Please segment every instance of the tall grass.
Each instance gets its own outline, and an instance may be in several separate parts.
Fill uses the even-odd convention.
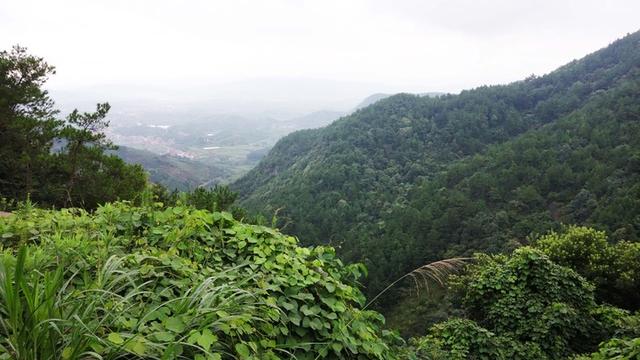
[[[22,246],[15,256],[8,253],[0,254],[0,359],[33,360],[58,359],[172,358],[193,358],[193,352],[208,354],[209,350],[195,343],[187,341],[189,335],[205,326],[212,328],[247,314],[255,314],[256,303],[253,295],[226,281],[226,273],[219,274],[219,278],[211,277],[183,289],[173,289],[183,294],[172,299],[149,306],[147,300],[157,291],[157,284],[141,275],[139,271],[126,266],[127,257],[112,256],[97,270],[71,270],[72,266],[60,261],[47,271],[28,269],[28,249]],[[185,319],[184,329],[169,340],[162,341],[152,336],[141,337],[146,320],[158,313],[170,313],[174,316]],[[217,351],[224,353],[232,346],[219,339]],[[137,319],[137,323],[123,326],[123,321],[129,318]],[[262,321],[258,316],[253,315],[252,320]],[[183,346],[182,350],[176,352],[176,346]]]
[[[110,290],[123,280],[123,274],[109,273],[113,268],[115,261],[108,261],[103,272],[110,277],[105,280],[103,289],[94,288],[95,295],[74,289],[73,283],[79,273],[68,274],[64,266],[58,266],[53,270],[43,272],[24,269],[28,251],[24,246],[18,252],[16,258],[6,253],[0,262],[0,336],[0,350],[14,359],[39,359],[92,357],[90,346],[101,323],[110,321],[110,316],[96,317],[105,300],[113,301],[114,298],[121,301],[127,301]]]
[[[403,275],[391,283],[381,291],[365,305],[364,309],[368,308],[373,303],[384,294],[399,283],[408,278],[412,279],[414,283],[416,291],[420,291],[421,288],[429,288],[429,284],[434,283],[439,286],[444,287],[449,276],[458,272],[464,268],[472,258],[451,258],[430,263],[419,267]]]

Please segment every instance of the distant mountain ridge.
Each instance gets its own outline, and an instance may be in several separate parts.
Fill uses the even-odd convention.
[[[366,98],[355,107],[354,111],[361,109],[374,104],[379,101],[387,98],[394,95],[392,94],[381,93],[377,93],[371,95]],[[441,92],[427,92],[423,93],[415,94],[419,96],[434,97],[445,95],[447,93]]]
[[[389,97],[393,94],[378,93],[370,95],[366,98],[355,107],[354,110],[358,110],[364,108],[373,104],[381,100]]]

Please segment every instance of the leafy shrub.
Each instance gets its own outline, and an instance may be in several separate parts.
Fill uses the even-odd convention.
[[[101,206],[92,214],[76,209],[49,211],[30,208],[0,221],[2,244],[0,307],[3,325],[0,329],[0,353],[20,359],[99,357],[265,359],[289,358],[394,359],[388,344],[398,339],[380,328],[384,320],[377,312],[360,310],[365,298],[357,288],[357,280],[365,269],[360,265],[343,265],[330,247],[303,248],[297,246],[297,240],[267,227],[243,224],[233,219],[231,214],[181,207],[163,209],[133,207],[125,202]]]
[[[508,337],[500,336],[481,327],[473,321],[466,319],[453,319],[435,325],[431,328],[428,336],[417,339],[413,339],[411,344],[415,350],[414,359],[434,360],[443,359],[505,359],[543,359],[547,358],[536,343],[520,343]]]
[[[611,336],[611,332],[603,333],[601,326],[607,319],[607,324],[615,324],[614,318],[626,316],[626,312],[616,313],[597,314],[597,307],[593,294],[593,286],[571,269],[556,264],[540,251],[526,246],[517,250],[511,256],[499,255],[495,256],[479,255],[476,264],[469,267],[468,273],[454,280],[454,286],[460,294],[462,308],[469,319],[475,321],[479,328],[466,324],[468,328],[492,341],[480,347],[477,340],[470,342],[464,331],[451,333],[441,330],[449,327],[436,327],[431,336],[452,349],[457,348],[467,349],[473,358],[494,348],[501,349],[500,341],[512,341],[531,350],[536,346],[549,358],[559,358],[595,349],[599,342]],[[460,323],[452,323],[450,327],[460,329]]]
[[[491,255],[479,254],[463,275],[453,277],[451,285],[458,310],[465,318],[453,318],[431,327],[426,336],[411,339],[404,355],[407,360],[472,359],[561,359],[596,350],[599,342],[614,337],[625,339],[640,336],[640,314],[632,315],[626,310],[607,305],[598,305],[594,299],[593,286],[573,270],[554,263],[541,251],[530,247],[523,247],[508,255]]]
[[[630,339],[624,339],[614,338],[602,344],[596,353],[594,353],[589,356],[585,356],[577,357],[576,360],[635,360],[640,359],[640,338]]]
[[[551,260],[561,265],[570,267],[596,285],[598,299],[629,309],[634,310],[640,306],[640,243],[622,241],[615,244],[610,244],[605,232],[595,230],[587,227],[571,226],[561,233],[553,232],[539,238],[534,245],[549,256]]]

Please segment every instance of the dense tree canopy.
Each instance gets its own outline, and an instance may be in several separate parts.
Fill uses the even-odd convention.
[[[638,241],[640,232],[636,216],[640,211],[640,175],[632,160],[640,155],[640,124],[631,114],[640,111],[640,82],[627,82],[614,90],[594,96],[584,107],[550,125],[527,133],[513,140],[491,148],[485,153],[453,163],[446,170],[412,188],[403,203],[395,206],[385,215],[383,224],[369,237],[356,237],[359,249],[367,244],[369,263],[387,268],[403,264],[400,273],[423,262],[443,257],[470,254],[475,251],[507,251],[530,241],[531,237],[560,227],[562,223],[586,224],[608,230],[613,241]],[[382,272],[374,282],[384,282],[388,275]]]
[[[570,267],[586,278],[597,286],[597,294],[600,300],[625,308],[636,310],[640,307],[640,242],[620,241],[612,245],[604,232],[585,227],[577,227],[573,226],[561,233],[554,232],[541,237],[534,245],[549,256],[551,260],[558,264]]]
[[[53,102],[42,87],[49,75],[54,74],[54,68],[39,58],[29,55],[24,48],[16,47],[9,51],[0,51],[0,140],[0,182],[2,195],[21,199],[41,186],[42,176],[50,167],[49,159],[49,151],[62,123],[55,119],[56,112],[53,107]]]

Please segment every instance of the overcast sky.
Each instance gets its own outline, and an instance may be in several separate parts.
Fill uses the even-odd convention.
[[[0,48],[7,49],[13,44],[21,44],[57,67],[58,73],[49,83],[53,89],[67,89],[108,84],[147,84],[167,86],[200,86],[206,84],[243,81],[259,78],[317,79],[368,84],[373,91],[456,91],[481,85],[514,81],[533,73],[543,74],[573,59],[581,57],[628,33],[640,30],[640,0],[596,1],[434,0],[321,0],[313,1],[291,0],[217,1],[121,0],[1,0],[0,5]]]

